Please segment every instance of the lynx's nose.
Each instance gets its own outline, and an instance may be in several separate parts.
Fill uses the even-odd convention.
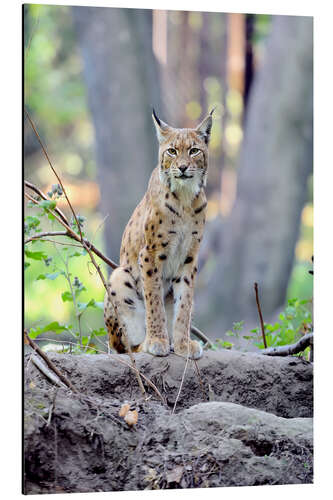
[[[183,173],[187,170],[188,166],[189,165],[182,165],[177,168]]]

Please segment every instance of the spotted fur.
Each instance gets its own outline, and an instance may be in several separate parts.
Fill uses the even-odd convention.
[[[204,191],[207,176],[208,160],[208,146],[212,122],[212,113],[205,118],[196,129],[176,129],[163,122],[153,112],[153,118],[159,142],[159,163],[152,173],[147,191],[130,218],[123,235],[120,253],[120,265],[111,275],[109,284],[112,302],[106,293],[104,312],[105,323],[108,330],[110,345],[119,352],[127,352],[123,332],[125,328],[133,351],[145,351],[157,356],[164,356],[169,353],[171,344],[177,354],[186,356],[189,350],[190,357],[196,359],[202,357],[202,348],[198,342],[190,339],[190,327],[194,285],[199,247],[203,234],[207,201]]]

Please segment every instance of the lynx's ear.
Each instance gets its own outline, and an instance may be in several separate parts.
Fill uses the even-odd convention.
[[[204,141],[207,145],[208,144],[210,137],[211,130],[212,126],[212,115],[215,109],[214,107],[211,112],[209,114],[198,126],[195,130],[201,137]]]
[[[171,132],[171,127],[157,117],[157,116],[154,109],[153,108],[152,115],[152,116],[156,131],[158,140],[160,144],[165,140],[167,135]]]

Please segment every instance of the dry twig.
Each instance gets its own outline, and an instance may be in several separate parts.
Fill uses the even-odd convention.
[[[205,392],[204,387],[202,380],[200,371],[199,367],[197,363],[197,360],[193,360],[193,361],[197,374],[201,389],[204,399],[207,400],[207,396]]]
[[[185,364],[183,373],[181,381],[176,398],[172,412],[172,414],[174,414],[176,409],[177,404],[182,388],[184,381],[187,368],[189,360],[189,338],[188,343],[188,351]]]
[[[265,330],[264,325],[262,313],[259,300],[258,291],[258,285],[255,281],[254,286],[256,298],[256,301],[259,315],[261,328],[262,333],[263,341],[265,348],[267,348],[267,343],[265,334]]]
[[[42,358],[46,363],[51,370],[55,373],[64,384],[74,392],[77,392],[73,385],[71,383],[60,371],[48,357],[39,347],[29,336],[26,330],[24,330],[24,335],[25,343],[26,343],[32,347]]]
[[[26,244],[30,242],[38,239],[42,239],[46,237],[47,236],[68,236],[68,233],[65,231],[47,231],[45,232],[41,232],[37,233],[26,240],[25,239],[24,244]]]
[[[32,355],[31,358],[32,363],[39,369],[44,376],[56,385],[65,388],[67,387],[59,378],[55,373],[45,366],[45,364],[42,360],[41,361],[37,355]]]

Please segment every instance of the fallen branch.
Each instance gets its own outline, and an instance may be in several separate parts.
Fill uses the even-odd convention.
[[[42,360],[41,361],[37,355],[32,355],[31,358],[32,363],[39,369],[44,376],[56,385],[65,388],[67,387],[59,378],[55,373],[45,366],[45,364]]]
[[[191,333],[196,336],[199,340],[202,340],[205,344],[203,348],[206,349],[210,348],[214,345],[213,344],[207,336],[196,327],[193,325],[191,325],[190,330],[191,328]]]
[[[260,351],[260,355],[261,354],[272,356],[287,356],[291,355],[296,354],[303,351],[308,347],[313,345],[313,331],[301,337],[299,341],[293,344],[281,346],[267,348]]]
[[[265,348],[267,348],[267,343],[265,334],[265,330],[264,325],[262,313],[259,300],[258,291],[258,285],[255,281],[254,286],[256,298],[256,301],[259,315],[261,328],[262,333],[263,341]]]
[[[26,330],[24,330],[24,335],[25,343],[31,346],[41,357],[45,362],[49,368],[53,371],[66,386],[74,392],[77,392],[73,385],[71,383],[60,371],[48,357],[29,336]]]
[[[146,382],[154,391],[165,406],[167,406],[165,399],[160,392],[154,383],[146,376],[134,366],[121,358],[121,356],[117,354],[108,353],[99,349],[95,347],[94,348],[97,352],[101,354],[105,354],[117,362],[129,368],[133,371],[138,371],[140,375]],[[43,337],[43,340],[48,340],[54,343],[64,344],[64,341]],[[66,341],[66,345],[85,347],[85,346],[76,342]]]

